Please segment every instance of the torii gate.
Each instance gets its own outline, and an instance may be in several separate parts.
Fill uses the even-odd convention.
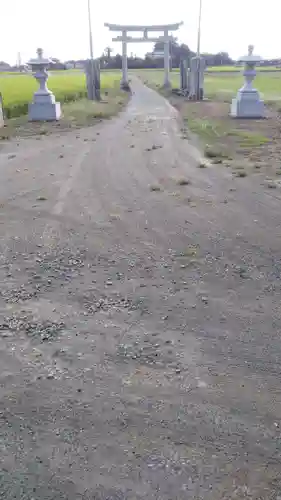
[[[177,31],[183,22],[173,24],[144,26],[146,25],[118,25],[106,23],[103,25],[109,28],[110,31],[119,32],[123,34],[111,39],[114,41],[122,42],[122,77],[121,86],[127,86],[128,84],[127,46],[127,43],[150,42],[155,43],[159,41],[164,41],[164,87],[170,87],[169,72],[169,57],[170,59],[169,49],[170,41],[172,38],[168,31]],[[143,37],[135,37],[128,36],[127,32],[143,32]],[[149,37],[147,32],[163,32],[163,35],[158,37]]]

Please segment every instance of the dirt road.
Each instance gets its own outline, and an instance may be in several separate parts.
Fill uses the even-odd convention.
[[[238,179],[219,166],[199,169],[191,147],[182,136],[175,111],[162,97],[136,82],[132,99],[126,111],[112,121],[74,133],[11,142],[0,149],[0,236],[1,240],[0,393],[1,449],[0,497],[6,500],[165,500],[280,499],[281,492],[280,295],[280,201],[277,190],[265,190],[254,178]]]

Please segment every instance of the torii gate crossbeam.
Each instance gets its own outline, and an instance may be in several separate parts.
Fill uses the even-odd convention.
[[[170,87],[169,72],[169,63],[170,53],[169,47],[172,37],[169,33],[169,31],[177,31],[183,22],[165,25],[149,25],[151,26],[143,25],[120,25],[105,23],[105,27],[109,28],[110,31],[123,33],[112,39],[112,41],[117,41],[122,42],[122,75],[121,86],[125,87],[128,86],[128,76],[127,53],[127,43],[151,42],[154,43],[160,41],[164,42],[164,87]],[[143,32],[143,37],[139,37],[135,38],[128,35],[128,32]],[[148,32],[163,32],[163,35],[158,37],[149,37]]]

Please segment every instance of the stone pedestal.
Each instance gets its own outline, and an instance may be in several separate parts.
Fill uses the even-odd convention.
[[[237,97],[232,100],[230,113],[232,117],[243,118],[261,118],[265,116],[265,109],[264,102],[260,98],[259,94],[257,90],[253,89],[252,91],[248,91],[242,90],[238,91]]]
[[[46,69],[51,60],[43,58],[43,53],[42,49],[37,49],[37,59],[33,59],[28,63],[31,65],[34,75],[40,86],[39,90],[34,93],[33,102],[29,106],[29,121],[55,121],[60,119],[61,115],[61,107],[60,103],[56,102],[54,94],[48,89],[47,85],[48,73]]]
[[[243,87],[238,92],[236,97],[232,101],[230,111],[230,115],[235,118],[264,118],[265,114],[265,109],[264,102],[260,98],[259,92],[254,88],[252,87],[252,83],[256,75],[255,67],[257,63],[261,61],[261,57],[253,55],[254,46],[249,44],[248,51],[248,55],[240,58],[239,61],[245,63],[245,67],[243,73],[245,80]]]
[[[46,102],[44,103],[36,101],[30,104],[29,103],[29,108],[28,115],[30,121],[58,121],[61,116],[61,107],[60,103],[56,102],[52,103],[53,102]]]

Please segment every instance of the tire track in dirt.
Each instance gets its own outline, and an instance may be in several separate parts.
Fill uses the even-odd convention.
[[[278,492],[279,463],[280,375],[278,368],[280,320],[278,258],[279,236],[276,232],[278,201],[264,197],[256,186],[236,181],[232,200],[224,204],[225,191],[234,182],[217,168],[197,169],[188,141],[182,140],[174,112],[161,97],[135,81],[135,91],[128,109],[117,119],[100,126],[98,140],[90,146],[78,140],[71,173],[67,156],[59,161],[60,176],[55,190],[49,177],[50,198],[36,218],[24,211],[29,202],[21,197],[18,202],[18,219],[14,208],[12,218],[4,217],[4,233],[32,243],[41,247],[34,252],[35,263],[26,265],[19,242],[9,253],[15,258],[14,282],[21,284],[30,269],[49,285],[23,304],[25,308],[36,311],[41,322],[47,318],[65,322],[65,332],[55,341],[39,345],[40,362],[31,362],[33,340],[11,336],[3,339],[1,346],[20,363],[19,370],[5,379],[5,390],[0,398],[1,412],[9,423],[4,434],[6,471],[0,490],[8,500],[18,495],[74,500],[78,498],[116,498],[124,500],[201,498],[205,500],[222,500],[226,498],[275,498]],[[192,183],[183,187],[176,186],[175,176],[186,176]],[[42,168],[49,169],[55,155],[46,154]],[[152,183],[160,183],[160,192],[149,191]],[[49,225],[43,243],[41,237],[49,215]],[[81,133],[81,139],[91,137],[92,129]],[[16,454],[18,462],[11,467],[11,456]],[[185,202],[188,196],[193,198],[195,207]],[[255,216],[261,226],[251,224]],[[40,182],[40,168],[34,183]],[[179,190],[179,196],[172,196],[172,190]],[[153,144],[163,146],[150,151]],[[274,290],[264,291],[270,283]],[[46,378],[49,368],[55,372]]]

